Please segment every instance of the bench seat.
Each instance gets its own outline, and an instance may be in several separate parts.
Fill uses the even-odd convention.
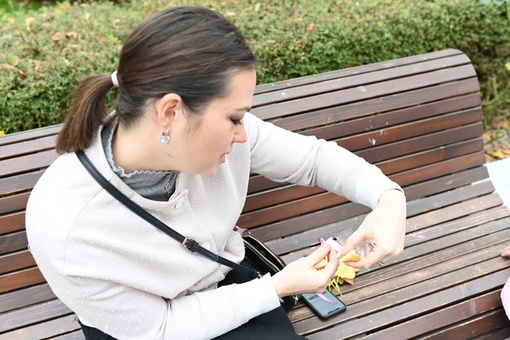
[[[499,252],[510,241],[510,211],[496,194],[484,163],[482,112],[478,79],[469,58],[459,50],[445,50],[269,84],[257,86],[252,113],[263,119],[290,130],[334,141],[380,167],[383,172],[403,187],[407,198],[407,229],[404,252],[382,267],[359,271],[354,284],[342,286],[342,300],[347,304],[347,311],[323,321],[301,302],[288,314],[296,330],[310,339],[345,339],[350,338],[399,339],[418,338],[457,339],[478,338],[497,339],[510,337],[510,324],[501,305],[499,294],[504,283],[510,275],[510,261],[499,256]],[[53,148],[60,125],[0,137],[0,339],[84,339],[73,313],[56,298],[42,276],[28,250],[24,224],[24,212],[30,191],[44,170],[58,156]],[[317,188],[308,188],[282,183],[275,183],[256,174],[251,174],[247,203],[237,225],[249,229],[288,262],[310,253],[318,244],[319,237],[328,237],[357,227],[368,212],[367,208]]]

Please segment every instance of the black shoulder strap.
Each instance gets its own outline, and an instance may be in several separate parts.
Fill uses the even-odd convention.
[[[253,278],[259,277],[259,273],[254,269],[243,266],[229,260],[211,252],[203,247],[196,241],[177,232],[164,223],[160,220],[149,213],[137,204],[123,194],[114,186],[108,181],[104,177],[91,162],[90,160],[82,150],[78,150],[76,154],[78,158],[85,168],[96,181],[109,193],[116,199],[123,204],[129,209],[157,228],[182,244],[182,246],[193,252],[196,252],[208,258],[213,261],[245,273]]]

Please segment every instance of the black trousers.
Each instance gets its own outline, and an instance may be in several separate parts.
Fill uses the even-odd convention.
[[[241,326],[218,337],[214,340],[236,340],[240,339],[247,340],[257,340],[261,339],[282,340],[306,339],[296,334],[286,313],[282,307],[280,307],[256,317]],[[97,329],[80,324],[87,340],[114,340],[116,339]],[[221,286],[237,283],[242,283],[252,280],[246,274],[233,270],[218,284]],[[245,261],[242,265],[249,266]]]

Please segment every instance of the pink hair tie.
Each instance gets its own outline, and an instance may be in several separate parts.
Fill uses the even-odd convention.
[[[111,75],[111,79],[114,86],[115,87],[119,87],[119,82],[117,76],[117,71],[114,71]]]

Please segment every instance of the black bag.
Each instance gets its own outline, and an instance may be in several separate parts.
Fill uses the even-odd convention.
[[[90,161],[82,150],[76,152],[77,157],[85,168],[96,181],[108,192],[115,198],[133,212],[145,220],[182,244],[182,246],[193,252],[197,252],[202,255],[218,263],[225,265],[248,275],[252,278],[258,278],[267,273],[273,275],[282,270],[285,266],[284,261],[261,242],[246,232],[242,233],[245,247],[245,260],[254,268],[250,268],[236,263],[211,252],[203,247],[196,241],[177,232],[136,204],[123,194],[114,186],[104,178],[104,177]],[[293,295],[284,297],[281,301],[283,308],[287,311],[291,309],[297,302],[297,296]]]
[[[247,262],[258,271],[261,276],[269,272],[272,276],[283,269],[286,265],[284,261],[261,241],[254,237],[248,234],[243,233],[243,237],[245,252],[245,261]],[[283,298],[282,301],[282,306],[287,312],[294,307],[298,300],[297,295],[291,295]]]

